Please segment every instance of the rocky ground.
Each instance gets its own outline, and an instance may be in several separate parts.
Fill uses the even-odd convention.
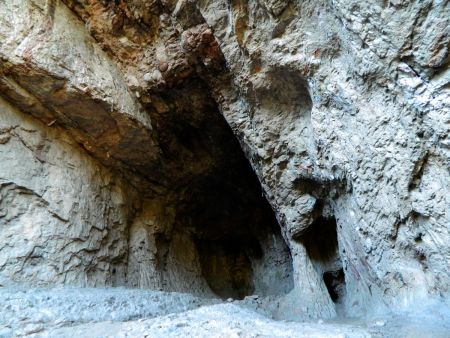
[[[28,289],[8,287],[0,289],[0,301],[2,308],[0,315],[0,337],[181,337],[422,337],[450,337],[450,310],[440,304],[436,304],[425,312],[417,313],[412,308],[410,312],[394,315],[374,315],[365,319],[341,319],[300,322],[276,321],[262,314],[266,305],[254,296],[241,301],[200,298],[188,294],[121,288],[78,288]]]

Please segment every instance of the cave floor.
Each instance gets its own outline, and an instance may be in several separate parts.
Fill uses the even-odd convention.
[[[0,337],[24,336],[29,337],[450,337],[450,316],[443,315],[446,311],[415,311],[407,314],[373,317],[362,320],[346,319],[322,320],[299,322],[275,321],[262,314],[260,309],[252,308],[252,303],[244,301],[223,301],[216,299],[199,298],[188,294],[120,288],[74,288],[66,287],[47,289],[28,289],[8,287],[0,287]]]

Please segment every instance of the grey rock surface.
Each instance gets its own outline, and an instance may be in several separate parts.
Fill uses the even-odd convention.
[[[126,256],[128,248],[127,239],[127,225],[133,214],[133,205],[136,194],[130,186],[84,153],[68,135],[51,129],[27,115],[23,114],[0,98],[0,129],[5,140],[0,146],[1,169],[0,174],[0,233],[0,284],[7,285],[17,282],[25,282],[29,284],[74,284],[83,286],[122,285],[125,280]]]
[[[159,149],[154,144],[151,121],[127,86],[123,77],[115,65],[96,44],[94,39],[87,33],[83,25],[61,1],[29,1],[15,0],[1,2],[2,12],[0,19],[1,59],[0,72],[2,76],[1,87],[3,96],[12,101],[15,105],[47,123],[60,125],[71,132],[72,136],[87,150],[105,163],[117,167],[130,166],[138,170],[148,167]]]
[[[145,321],[123,324],[129,311],[142,319],[151,314],[127,309],[117,319],[107,316],[107,307],[100,307],[95,330],[121,335],[151,331],[160,336],[183,335],[194,328],[200,337],[215,329],[219,336],[280,334],[317,329],[316,325],[275,322],[271,319],[295,321],[352,317],[375,318],[381,314],[405,319],[404,332],[424,332],[438,322],[450,296],[450,72],[449,68],[450,2],[442,0],[392,1],[186,0],[29,0],[0,0],[0,284],[9,288],[22,285],[123,286],[190,293],[195,296],[240,299],[242,303],[219,305],[169,317],[165,310]],[[383,328],[325,325],[321,334],[352,335],[383,334]],[[410,323],[436,305],[441,311],[430,311],[430,325],[420,329]],[[20,294],[26,313],[43,293]],[[69,336],[70,328],[49,328],[44,324],[38,331]],[[95,327],[75,319],[80,336]],[[64,296],[56,290],[47,292],[50,299]],[[384,332],[396,332],[393,320]],[[183,295],[182,305],[195,298]],[[247,318],[233,325],[233,318]],[[174,332],[170,322],[180,324]],[[161,302],[172,302],[167,294]]]
[[[367,1],[363,3],[349,1],[301,2],[286,8],[280,18],[270,16],[255,1],[229,7],[226,1],[209,1],[200,6],[203,16],[214,30],[230,72],[225,78],[211,79],[224,115],[239,138],[264,187],[265,193],[275,211],[293,255],[296,283],[310,307],[309,313],[332,314],[334,310],[324,286],[320,297],[321,274],[334,259],[318,260],[307,253],[302,235],[308,227],[318,227],[320,217],[336,219],[339,255],[345,273],[346,293],[344,300],[346,312],[356,314],[385,305],[392,307],[412,306],[449,292],[449,195],[449,94],[448,85],[449,3],[444,1],[388,2]]]

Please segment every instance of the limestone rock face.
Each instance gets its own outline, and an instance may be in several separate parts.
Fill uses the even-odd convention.
[[[120,167],[125,163],[134,169],[143,171],[155,157],[156,149],[152,137],[150,118],[130,92],[117,68],[95,42],[82,25],[66,6],[57,1],[44,2],[7,1],[3,7],[0,36],[2,40],[1,58],[2,94],[19,107],[48,124],[58,124],[71,132],[76,141],[82,144],[85,149],[106,163]]]
[[[345,292],[341,298],[347,311],[356,314],[380,302],[394,306],[426,300],[431,294],[448,293],[450,248],[447,243],[450,229],[449,206],[449,102],[448,80],[449,5],[439,1],[401,3],[368,1],[362,3],[354,1],[307,2],[286,7],[280,16],[274,16],[266,4],[262,7],[254,2],[237,1],[231,8],[226,1],[208,1],[200,6],[207,23],[213,28],[229,67],[228,81],[212,81],[222,99],[222,111],[240,140],[262,183],[287,239],[294,261],[296,284],[301,286],[301,293],[315,304],[319,300],[317,283],[323,273],[339,269],[335,255],[321,256],[308,249],[314,236],[334,236],[326,223],[333,221],[337,227],[337,254],[345,276]]]
[[[369,311],[404,308],[450,297],[450,105],[449,82],[450,4],[446,1],[393,1],[169,0],[29,0],[0,1],[0,283],[67,284],[82,286],[116,285],[187,292],[199,295],[240,298],[254,294],[272,299],[271,316],[284,319],[327,318],[340,314],[359,316]]]
[[[110,172],[88,156],[67,134],[51,130],[41,123],[19,111],[1,99],[0,104],[0,128],[3,141],[0,148],[1,164],[0,194],[1,222],[0,254],[1,284],[7,283],[5,277],[13,281],[31,282],[35,284],[54,284],[67,283],[85,286],[120,285],[125,283],[127,246],[127,225],[134,212],[137,194],[127,183]]]

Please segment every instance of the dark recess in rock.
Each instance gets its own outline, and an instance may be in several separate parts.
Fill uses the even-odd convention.
[[[262,253],[258,242],[254,240],[245,241],[241,239],[223,240],[207,241],[201,240],[197,241],[197,247],[199,251],[201,265],[203,274],[209,286],[217,295],[224,299],[230,298],[237,299],[243,299],[244,297],[253,293],[254,287],[252,279],[253,275],[253,270],[251,264],[251,258],[254,258]]]
[[[336,221],[334,217],[328,218],[321,216],[319,216],[303,234],[300,240],[304,245],[310,258],[314,261],[324,263],[334,258],[336,254],[338,247],[336,227]]]
[[[276,255],[282,255],[282,263],[271,262],[280,265],[273,270],[282,269],[287,270],[287,278],[280,280],[273,279],[273,283],[286,283],[286,287],[267,285],[268,289],[282,289],[287,293],[292,287],[292,260],[287,247],[281,235],[280,229],[274,214],[270,206],[263,196],[260,184],[252,168],[245,157],[238,143],[228,126],[224,124],[223,133],[229,133],[227,144],[229,161],[219,168],[215,168],[206,176],[198,177],[190,183],[190,188],[185,195],[186,200],[181,204],[181,214],[177,222],[179,231],[186,229],[186,225],[190,224],[189,230],[195,242],[199,255],[203,276],[212,290],[220,297],[227,298],[241,299],[256,292],[255,281],[263,279],[260,271],[254,271],[253,266],[271,258],[270,251],[276,251]],[[191,145],[196,142],[196,133],[183,133],[185,145]],[[265,241],[276,237],[281,244],[281,248],[266,247]]]
[[[339,303],[344,296],[345,290],[345,277],[343,269],[340,269],[336,271],[328,271],[323,274],[323,279],[331,298],[334,303]]]

